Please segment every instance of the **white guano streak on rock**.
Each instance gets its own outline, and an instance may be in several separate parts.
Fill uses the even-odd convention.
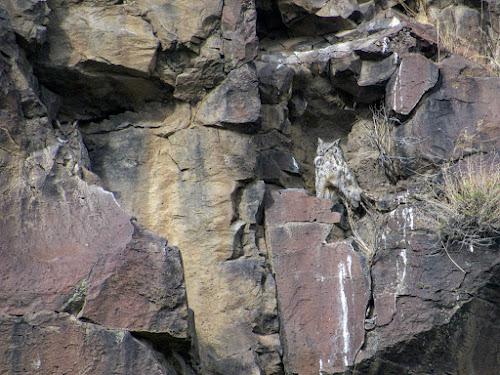
[[[344,281],[346,277],[346,271],[344,263],[339,263],[339,273],[340,297],[342,308],[342,312],[341,321],[343,337],[343,349],[344,365],[348,367],[348,357],[350,346],[350,335],[348,327],[348,308],[347,299],[344,286]]]
[[[399,274],[399,261],[397,265],[398,276],[398,280],[397,293],[401,295],[404,291],[404,286],[407,270],[407,249],[405,248],[401,250],[400,254],[399,254],[403,261],[403,268],[401,276]]]
[[[413,207],[405,207],[403,210],[403,218],[405,222],[405,228],[408,221],[410,229],[410,230],[414,230],[414,216]]]
[[[140,35],[137,33],[132,31],[125,28],[121,28],[120,31],[131,34],[136,35]]]
[[[399,26],[397,25],[401,24],[401,22],[398,18],[394,17],[393,17],[389,25],[389,27],[394,27]]]
[[[400,87],[402,83],[402,75],[403,65],[404,61],[402,59],[398,72],[398,80]],[[403,105],[403,100],[402,93],[403,91],[401,86],[398,91],[399,105],[400,110],[401,110]]]
[[[39,352],[38,354],[37,352],[35,359],[33,361],[32,365],[33,369],[38,370],[41,368],[42,363]]]
[[[394,111],[396,111],[400,110],[397,99],[399,98],[399,106],[403,105],[402,104],[402,99],[401,90],[400,86],[401,82],[402,69],[404,60],[402,60],[398,69],[398,70],[395,83],[393,87],[393,104],[392,106]]]
[[[400,271],[399,262],[396,263],[398,280],[397,287],[397,294],[402,294],[404,291],[404,286],[407,270],[407,246],[400,251],[400,256],[403,261],[403,269],[401,273]],[[402,210],[403,228],[403,238],[408,245],[410,241],[407,236],[407,229],[409,226],[410,230],[414,230],[414,218],[413,207],[406,207]]]
[[[351,255],[348,255],[347,258],[348,270],[349,278],[352,279],[352,259]]]
[[[408,236],[407,230],[409,226],[410,231],[414,231],[414,218],[413,207],[405,207],[402,211],[403,226],[403,230],[404,240],[406,244],[406,245],[410,245],[411,234]],[[409,246],[405,246],[406,249]]]
[[[382,45],[382,53],[385,54],[388,48],[388,39],[386,36],[383,40]]]

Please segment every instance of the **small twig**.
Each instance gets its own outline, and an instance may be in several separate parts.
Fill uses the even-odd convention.
[[[443,241],[441,241],[443,248],[448,257],[451,261],[462,273],[466,274],[466,271],[461,268],[456,261],[452,258],[447,249],[447,245],[444,244]]]

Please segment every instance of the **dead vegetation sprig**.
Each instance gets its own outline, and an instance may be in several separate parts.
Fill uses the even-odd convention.
[[[436,27],[438,50],[438,61],[441,61],[441,54],[442,48],[451,53],[460,55],[471,59],[475,56],[479,56],[479,50],[473,46],[471,42],[464,37],[457,34],[456,30],[451,27],[441,23],[438,19],[436,22]]]
[[[396,183],[398,180],[398,174],[397,159],[393,155],[393,139],[392,132],[395,126],[395,119],[391,118],[385,106],[379,107],[371,107],[372,121],[364,122],[367,135],[370,145],[378,151],[380,160],[391,183]]]
[[[428,1],[424,0],[396,0],[406,14],[418,22],[429,24],[435,22],[437,38],[438,54],[438,61],[441,61],[441,54],[443,50],[463,56],[484,66],[492,75],[500,77],[500,20],[491,10],[493,5],[489,4],[485,1],[481,0],[480,16],[481,24],[479,27],[479,32],[482,36],[477,40],[469,40],[466,35],[459,35],[456,25],[451,25],[443,24],[437,19],[432,21],[429,15]],[[492,20],[497,20],[499,25],[488,24]]]
[[[481,25],[479,28],[479,40],[470,40],[465,36],[459,35],[456,25],[450,25],[442,24],[436,19],[436,27],[438,50],[438,61],[441,61],[441,50],[444,49],[449,52],[457,54],[467,58],[483,66],[494,76],[500,77],[500,42],[499,25],[485,25],[485,12],[483,8],[483,0],[481,3]],[[497,19],[488,9],[489,15],[489,19]]]
[[[427,10],[428,8],[426,0],[415,0],[412,5],[407,4],[410,2],[403,0],[398,0],[399,5],[403,8],[404,12],[410,17],[421,23],[429,23],[429,19]]]
[[[470,157],[455,166],[447,165],[442,168],[442,181],[438,186],[438,193],[430,201],[430,214],[431,224],[437,228],[440,239],[446,252],[451,245],[459,244],[461,248],[465,247],[472,252],[477,248],[491,246],[500,240],[500,163],[497,157],[487,161],[482,154],[475,157]]]
[[[373,259],[374,256],[379,245],[378,242],[380,235],[381,226],[379,222],[380,218],[373,207],[364,205],[363,207],[367,215],[364,220],[365,226],[364,236],[361,234],[358,228],[360,220],[355,221],[352,210],[347,201],[343,200],[344,206],[345,204],[347,220],[352,233],[352,238],[357,248],[358,252],[364,255],[369,260]]]
[[[500,37],[495,38],[493,29],[489,28],[487,32],[481,29],[482,39],[483,40],[482,47],[482,51],[484,52],[476,57],[481,62],[487,66],[490,71],[496,76],[500,77]]]
[[[486,31],[480,29],[481,38],[477,44],[475,45],[464,37],[458,35],[457,32],[449,27],[443,26],[442,27],[438,21],[437,34],[438,45],[443,47],[449,52],[463,56],[483,66],[494,76],[500,77],[500,37],[495,37],[491,28]],[[441,61],[441,50],[439,47],[438,52],[438,61]]]

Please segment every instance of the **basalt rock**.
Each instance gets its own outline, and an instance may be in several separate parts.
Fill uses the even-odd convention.
[[[49,21],[48,16],[50,12],[50,9],[45,1],[41,0],[25,0],[21,1],[11,0],[3,2],[10,15],[13,30],[24,39],[27,43],[31,44],[33,43],[42,44],[46,41],[47,27]]]
[[[372,314],[373,324],[366,336],[365,346],[357,357],[356,374],[371,374],[375,371],[406,373],[413,371],[420,373],[433,372],[436,366],[452,373],[484,372],[490,374],[497,365],[494,353],[498,348],[491,335],[479,327],[488,319],[494,319],[500,312],[494,298],[483,298],[498,282],[498,257],[495,249],[485,250],[456,249],[447,254],[441,249],[437,237],[429,232],[422,205],[410,205],[402,205],[390,213],[385,231],[381,234],[382,248],[377,251],[371,271],[374,304]],[[486,314],[478,311],[483,309],[489,310]],[[469,355],[464,356],[465,345]],[[492,358],[483,361],[478,358]],[[393,351],[400,353],[396,357]],[[455,357],[456,361],[447,361]]]
[[[23,316],[16,316],[0,314],[0,368],[7,373],[49,373],[54,375],[83,372],[94,373],[107,373],[111,371],[117,374],[126,375],[149,373],[166,375],[176,373],[175,366],[175,360],[164,361],[153,348],[134,337],[129,331],[113,330],[97,325],[79,321],[69,314],[49,312],[40,312],[35,314],[27,314]]]
[[[47,133],[47,146],[30,152],[18,166],[26,179],[22,184],[17,180],[14,168],[6,168],[3,174],[6,182],[2,186],[2,192],[9,192],[8,197],[2,201],[2,239],[1,243],[3,284],[0,308],[3,313],[24,314],[44,310],[67,311],[107,326],[132,330],[165,333],[184,340],[188,337],[186,297],[180,255],[177,249],[168,246],[166,240],[133,226],[130,222],[131,218],[120,207],[111,193],[82,180],[85,173],[85,161],[80,159],[68,140]],[[39,121],[32,128],[39,137],[43,134],[43,122]],[[18,157],[12,157],[7,165],[20,162]],[[140,259],[141,266],[132,266]],[[145,267],[144,272],[138,272],[139,267]]]
[[[227,59],[226,68],[228,70],[236,68],[246,63],[253,61],[257,55],[258,47],[258,41],[256,33],[256,20],[257,14],[254,0],[231,0],[225,1],[222,14],[222,36],[224,41],[223,48],[224,54]]]
[[[280,356],[281,346],[271,339],[278,331],[274,278],[267,269],[264,257],[266,250],[263,240],[262,205],[265,183],[257,178],[259,165],[257,155],[261,147],[272,147],[273,142],[252,142],[252,137],[222,128],[196,126],[177,130],[167,135],[160,129],[169,125],[157,123],[158,128],[137,118],[134,122],[118,116],[112,127],[109,121],[93,124],[84,135],[90,149],[90,154],[105,187],[117,192],[117,200],[149,228],[165,236],[182,250],[189,304],[194,313],[194,319],[197,329],[196,336],[203,373],[257,373],[266,367],[269,374],[279,373],[281,366]],[[131,127],[121,130],[117,126],[122,120],[124,124],[133,123]],[[109,173],[108,165],[114,165],[116,174]],[[104,130],[114,128],[104,135],[100,133]],[[132,148],[135,158],[130,158]],[[228,345],[237,341],[240,345]]]
[[[499,126],[498,117],[498,87],[499,77],[485,77],[485,71],[479,66],[473,64],[459,57],[453,57],[444,61],[440,67],[441,77],[438,90],[430,94],[418,109],[410,120],[397,128],[395,136],[397,152],[408,160],[409,169],[413,169],[419,164],[418,160],[425,160],[437,163],[458,158],[466,154],[479,151],[486,152],[498,148],[499,144],[496,135]]]
[[[404,57],[400,63],[399,67],[392,77],[386,88],[386,97],[385,95],[386,106],[395,112],[400,114],[407,115],[412,111],[426,92],[435,86],[438,80],[439,70],[437,66],[421,55],[410,55]]]
[[[131,11],[126,5],[118,6],[81,6],[76,7],[66,6],[55,7],[50,14],[48,41],[50,48],[45,65],[70,68],[89,65],[90,71],[92,66],[103,64],[104,68],[115,69],[128,69],[139,75],[149,75],[155,67],[156,51],[160,41],[153,35],[153,30],[149,24]]]
[[[259,80],[259,86],[261,101],[264,104],[277,104],[283,101],[289,101],[294,73],[293,68],[270,63],[271,64],[257,63],[257,76]]]
[[[235,128],[248,132],[253,132],[260,115],[260,101],[258,87],[258,82],[255,68],[249,65],[246,65],[238,69],[233,70],[222,84],[210,92],[200,104],[195,117],[195,122],[204,125],[212,125],[225,126]],[[220,108],[215,112],[213,108]]]
[[[0,210],[3,214],[0,227],[1,279],[2,346],[1,361],[2,370],[57,373],[89,371],[106,372],[109,365],[120,373],[141,372],[176,373],[173,364],[158,357],[158,353],[149,346],[134,339],[130,331],[151,332],[170,355],[178,355],[179,348],[189,347],[188,312],[182,265],[179,251],[164,239],[142,228],[121,208],[112,194],[96,184],[100,181],[90,169],[88,155],[76,122],[71,124],[49,120],[46,108],[39,99],[35,78],[9,30],[8,17],[0,25],[3,36],[1,67],[2,71],[1,140],[2,157]],[[114,353],[107,357],[99,355],[103,361],[95,362],[96,353]],[[133,355],[133,362],[127,362],[123,356]],[[81,323],[78,317],[93,323]]]
[[[196,51],[203,40],[207,39],[217,26],[220,21],[222,11],[223,1],[219,0],[201,1],[199,0],[190,2],[189,5],[180,2],[149,0],[136,0],[129,6],[138,14],[142,14],[149,22],[155,34],[160,40],[164,50],[172,49],[179,46],[185,46]]]
[[[289,0],[280,0],[278,3],[284,23],[293,30],[294,35],[313,35],[324,34],[352,28],[356,26],[355,22],[349,19],[353,13],[360,11],[357,1],[353,0],[329,1]]]
[[[47,31],[47,42],[38,53],[39,58],[36,65],[36,71],[44,85],[63,99],[62,111],[70,118],[86,119],[104,111],[113,112],[120,110],[133,108],[143,102],[161,98],[165,95],[165,88],[156,82],[146,79],[155,69],[159,40],[154,36],[152,26],[138,15],[135,10],[127,4],[116,5],[83,3],[75,6],[62,1],[55,1],[48,3],[52,10],[49,16],[49,23]],[[73,82],[74,88],[68,88],[68,82]],[[95,101],[100,101],[100,105],[96,105]]]
[[[331,200],[308,196],[305,192],[297,190],[274,190],[269,193],[266,199],[266,237],[276,279],[278,298],[282,320],[281,335],[284,347],[286,372],[299,374],[339,372],[352,365],[364,339],[364,319],[369,297],[370,285],[366,261],[352,247],[345,243],[324,243],[334,224],[340,221],[340,214],[331,212]],[[290,270],[294,270],[294,275],[290,278]]]

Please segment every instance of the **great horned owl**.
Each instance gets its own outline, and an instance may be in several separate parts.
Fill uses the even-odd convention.
[[[354,174],[345,161],[343,153],[340,147],[340,139],[333,142],[324,142],[320,137],[318,140],[317,155],[314,161],[316,177],[316,197],[328,198],[334,201],[338,200],[340,193],[340,198],[353,209],[358,209],[363,192],[358,183]]]

